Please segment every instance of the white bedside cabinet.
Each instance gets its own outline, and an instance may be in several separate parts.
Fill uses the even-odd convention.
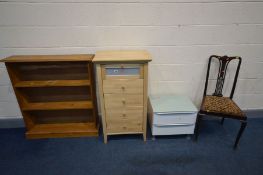
[[[159,96],[150,96],[148,102],[148,114],[149,120],[151,127],[153,136],[160,135],[168,135],[189,134],[193,134],[194,132],[195,125],[197,113],[197,108],[193,104],[189,98],[184,96],[170,95],[168,96],[164,95]]]

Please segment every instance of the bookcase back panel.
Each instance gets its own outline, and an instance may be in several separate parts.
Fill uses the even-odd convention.
[[[89,79],[88,67],[88,63],[86,62],[37,62],[29,63],[25,62],[27,63],[14,63],[10,64],[10,69],[14,70],[14,72],[20,81],[24,81],[43,80],[74,80]]]
[[[27,113],[29,117],[31,117],[35,124],[49,124],[68,123],[82,123],[95,122],[92,120],[94,120],[92,116],[92,110],[87,110],[83,109],[85,110],[63,110],[45,111],[37,111],[25,112]]]
[[[18,88],[18,92],[19,92],[24,95],[24,98],[29,102],[51,102],[70,101],[84,101],[91,100],[90,90],[90,86],[82,86],[78,87],[42,87]]]

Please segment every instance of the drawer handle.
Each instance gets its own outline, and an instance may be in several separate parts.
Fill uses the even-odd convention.
[[[125,88],[123,85],[121,88],[124,92]]]
[[[189,123],[174,123],[176,124],[170,123],[172,124],[153,124],[158,127],[169,126],[190,126],[195,124]]]
[[[125,104],[126,103],[125,99],[122,99],[122,103]]]
[[[192,114],[197,113],[193,111],[191,112],[192,111],[187,112],[183,112],[179,111],[180,112],[159,112],[155,114],[160,115],[166,115],[179,114]]]
[[[122,117],[125,118],[126,118],[126,114],[122,114]]]
[[[128,128],[124,126],[125,127],[121,127],[125,130]]]

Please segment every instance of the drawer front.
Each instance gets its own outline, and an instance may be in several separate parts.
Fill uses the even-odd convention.
[[[104,93],[125,93],[138,94],[142,94],[143,92],[143,79],[119,79],[121,80],[115,79],[116,80],[111,79],[113,80],[103,80],[103,89]]]
[[[111,67],[105,68],[105,74],[109,76],[113,76],[128,75],[139,75],[140,73],[140,67],[123,67],[119,66],[121,67]]]
[[[174,126],[165,126],[155,125],[155,123],[152,127],[152,135],[171,135],[188,134],[194,134],[194,132],[195,124],[188,125]]]
[[[143,94],[108,94],[104,94],[105,103],[105,107],[106,109],[111,108],[115,110],[121,110],[121,108],[128,107],[142,107],[143,105]]]
[[[103,65],[102,67],[102,71],[103,79],[113,79],[128,78],[126,79],[136,78],[136,79],[144,77],[143,76],[143,66],[139,64],[116,64],[112,65]]]
[[[136,107],[132,109],[123,108],[125,109],[114,110],[110,109],[106,109],[106,120],[109,121],[127,120],[142,120],[143,116],[143,108],[141,107]]]
[[[118,126],[122,126],[124,125],[128,127],[130,126],[132,127],[136,125],[136,126],[139,125],[141,126],[142,124],[142,118],[140,117],[136,119],[126,119],[128,118],[124,119],[116,119],[108,120],[106,119],[107,126],[113,126],[117,127]]]
[[[154,113],[153,118],[153,124],[162,125],[182,124],[194,124],[196,120],[197,114],[198,113],[182,113],[164,114],[158,114]]]
[[[138,132],[142,132],[142,123],[139,121],[131,121],[127,122],[119,121],[120,122],[111,123],[107,123],[107,131],[111,133],[129,133]]]

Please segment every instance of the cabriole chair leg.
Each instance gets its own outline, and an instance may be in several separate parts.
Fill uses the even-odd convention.
[[[236,149],[238,145],[240,139],[242,135],[245,128],[246,128],[247,122],[248,121],[241,121],[241,126],[236,138],[235,144],[234,145],[234,149]]]

